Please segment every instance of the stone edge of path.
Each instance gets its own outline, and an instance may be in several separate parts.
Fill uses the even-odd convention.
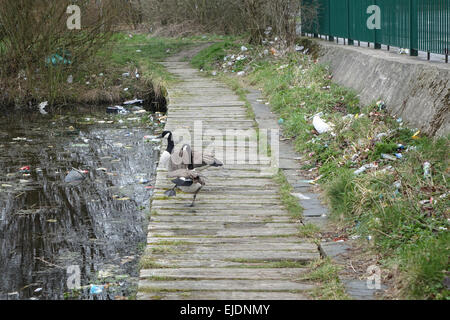
[[[279,144],[280,167],[294,191],[293,194],[299,198],[299,204],[304,208],[303,215],[303,222],[313,224],[323,230],[328,222],[328,208],[322,204],[317,193],[312,188],[312,186],[298,181],[306,179],[296,172],[300,167],[298,159],[302,156],[295,151],[292,143],[288,141],[280,141]],[[265,99],[259,90],[249,88],[245,88],[250,92],[245,96],[252,108],[255,115],[255,119],[260,129],[278,129],[281,134],[282,131],[278,123],[278,116],[271,112],[270,106],[264,103]],[[357,278],[351,279],[340,277],[341,282],[344,284],[347,294],[352,298],[356,300],[375,300],[375,294],[377,290],[367,289],[366,280],[361,280]],[[351,246],[352,241],[346,242],[320,242],[319,247],[320,253],[323,258],[328,257],[334,262],[339,264],[340,255],[348,250]]]

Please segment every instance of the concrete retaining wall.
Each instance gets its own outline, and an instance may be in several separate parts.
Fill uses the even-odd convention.
[[[450,133],[450,65],[442,63],[434,63],[420,60],[415,58],[379,50],[338,45],[325,41],[317,40],[321,47],[319,61],[329,65],[334,76],[336,82],[346,87],[354,89],[360,96],[361,104],[369,104],[375,101],[384,100],[390,113],[403,119],[410,127],[417,128],[430,135],[444,136]]]

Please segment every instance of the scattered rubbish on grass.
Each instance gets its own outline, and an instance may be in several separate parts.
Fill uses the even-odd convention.
[[[135,99],[133,100],[126,101],[122,104],[127,105],[142,104],[144,100],[139,99]]]
[[[327,123],[321,119],[320,115],[315,115],[313,118],[313,125],[316,131],[320,134],[321,134],[332,131],[332,127]]]
[[[354,172],[355,175],[358,175],[368,170],[369,169],[379,168],[377,164],[367,164],[365,165],[364,165],[355,171]]]
[[[100,270],[98,273],[98,278],[102,279],[106,279],[107,278],[112,277],[114,276],[112,272],[108,270]]]
[[[387,108],[386,107],[386,106],[384,101],[378,101],[376,104],[378,108],[379,111],[381,111]]]
[[[49,113],[45,111],[45,107],[48,106],[48,101],[46,101],[41,103],[40,103],[38,107],[41,114],[45,115]]]
[[[427,179],[431,178],[431,164],[430,162],[426,162],[423,164],[424,178]]]
[[[58,52],[48,57],[47,57],[45,61],[47,65],[51,64],[55,66],[59,64],[63,64],[65,65],[70,64],[72,63],[70,59],[69,59],[71,55],[69,51],[65,50],[66,51],[58,50]]]
[[[415,132],[413,136],[412,135],[412,139],[417,140],[421,138],[419,136],[421,132],[420,130],[416,132]]]
[[[397,159],[396,157],[391,155],[382,153],[381,156],[382,159],[390,160],[392,161],[396,161]]]
[[[73,82],[73,75],[69,75],[67,79],[67,83],[70,84],[74,83]]]
[[[97,295],[102,293],[105,287],[102,285],[100,286],[91,284],[90,289],[90,293],[94,295]]]
[[[284,119],[282,118],[281,117],[278,121],[278,124],[281,125],[284,123]]]

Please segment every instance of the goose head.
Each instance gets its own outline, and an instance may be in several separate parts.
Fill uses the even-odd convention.
[[[164,131],[161,136],[161,138],[166,139],[169,141],[173,141],[173,135],[171,131]]]

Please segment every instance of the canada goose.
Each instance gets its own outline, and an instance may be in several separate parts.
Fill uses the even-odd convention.
[[[161,157],[160,162],[164,168],[165,167],[168,168],[168,164],[169,162],[174,149],[174,143],[172,135],[173,134],[169,131],[164,131],[161,136],[162,139],[166,138],[168,141],[167,149],[162,153]]]
[[[205,169],[209,167],[220,167],[224,164],[219,160],[215,158],[213,154],[202,152],[197,152],[191,148],[191,146],[187,144],[183,145],[180,151],[177,156],[179,157],[175,159],[173,154],[175,145],[174,146],[173,136],[172,132],[168,131],[164,131],[162,134],[162,138],[166,138],[168,140],[167,149],[163,153],[161,157],[161,164],[165,167],[170,171],[174,171],[180,169],[187,169],[192,170],[198,168]]]
[[[197,195],[202,188],[205,184],[205,180],[203,176],[202,176],[197,172],[193,170],[183,169],[177,170],[168,172],[168,178],[177,178],[171,181],[176,184],[172,189],[165,192],[165,195],[170,196],[176,196],[176,192],[175,189],[178,188],[182,191],[188,193],[194,193],[193,202],[187,207],[194,207]]]

